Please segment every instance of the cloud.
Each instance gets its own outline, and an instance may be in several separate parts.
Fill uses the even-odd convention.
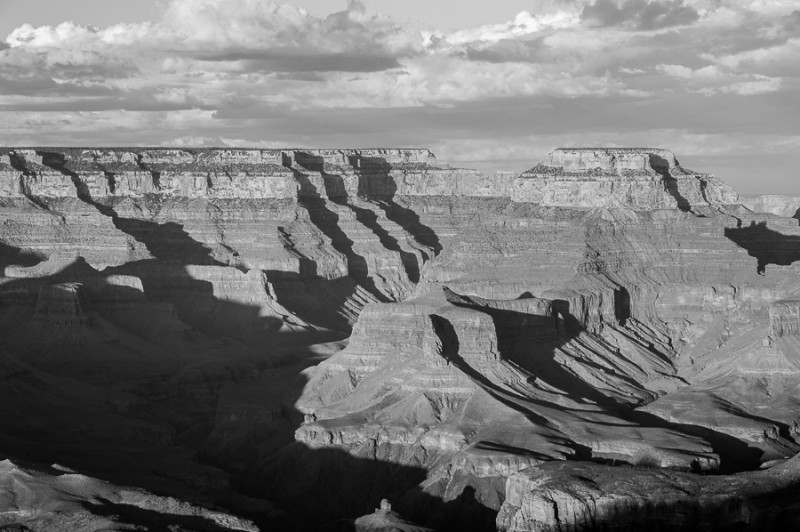
[[[693,73],[684,85],[688,91],[709,90],[745,94],[781,89],[780,76],[735,75],[736,68],[723,65],[748,59],[718,53],[717,48],[697,41],[697,26],[670,37],[637,31],[712,21],[726,39],[728,29],[718,9],[706,9],[700,21],[698,11],[677,0],[625,0],[619,3],[602,0],[584,6],[577,2],[538,2],[536,15],[524,10],[508,22],[449,32],[420,31],[382,15],[370,14],[360,2],[349,2],[347,9],[320,18],[294,6],[256,0],[170,0],[159,20],[140,24],[120,24],[102,28],[80,26],[69,22],[52,27],[23,25],[7,37],[8,48],[0,51],[0,92],[22,96],[84,96],[82,107],[102,106],[116,100],[124,108],[145,110],[206,108],[236,116],[242,109],[309,108],[414,107],[500,97],[651,96],[660,85],[645,74],[654,70],[642,67],[666,56],[665,41],[669,37]],[[702,68],[693,64],[704,53],[715,66],[731,72],[726,84],[702,85]],[[677,79],[675,71],[655,70],[670,79]]]
[[[659,64],[654,69],[671,77],[682,81],[690,89],[706,95],[712,95],[718,93],[731,93],[741,95],[752,95],[778,91],[781,87],[782,79],[751,73],[741,74],[717,65],[708,65],[700,68],[694,69],[681,65],[671,64]]]
[[[553,11],[534,15],[527,11],[523,11],[517,14],[513,20],[498,24],[487,25],[472,29],[459,30],[447,34],[439,32],[425,34],[427,45],[432,46],[446,44],[451,46],[479,42],[491,43],[509,39],[521,38],[545,31],[559,30],[576,26],[579,22],[578,11],[568,1],[565,6]]]
[[[31,48],[120,46],[135,45],[164,50],[220,51],[227,50],[263,50],[279,47],[309,52],[323,50],[329,53],[356,53],[364,50],[372,54],[402,55],[414,51],[420,38],[386,16],[367,14],[359,2],[350,2],[348,9],[319,18],[298,7],[259,0],[170,0],[159,21],[139,24],[119,24],[104,28],[87,27],[68,22],[54,26],[35,27],[25,24],[14,30],[5,41],[12,47],[26,46]]]
[[[581,12],[581,20],[587,25],[593,27],[600,27],[619,26],[636,30],[656,30],[675,26],[691,24],[699,19],[699,12],[690,5],[686,5],[683,0],[595,0],[594,3],[586,5]]]
[[[800,36],[788,38],[782,42],[744,51],[733,53],[704,53],[701,57],[720,66],[735,70],[744,70],[769,75],[792,75],[796,76],[800,75],[800,63],[796,60],[800,55]]]
[[[376,72],[401,67],[398,58],[384,55],[370,54],[353,54],[320,52],[313,54],[300,53],[294,50],[277,48],[269,51],[239,50],[227,50],[223,52],[199,52],[186,54],[199,60],[204,61],[236,63],[238,69],[244,72],[260,71],[265,72]]]
[[[781,85],[781,79],[777,78],[771,78],[763,76],[757,76],[758,79],[751,81],[741,81],[732,83],[719,88],[719,92],[730,93],[741,95],[753,95],[774,92],[780,89]]]

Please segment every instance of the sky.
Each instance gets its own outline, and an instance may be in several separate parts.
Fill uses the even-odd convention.
[[[292,0],[285,3],[255,0],[0,0],[0,145],[323,147],[428,147],[450,164],[486,169],[523,171],[558,146],[648,146],[672,149],[686,168],[717,174],[744,194],[777,193],[800,195],[796,158],[800,141],[800,0],[494,0],[490,2],[443,0]]]

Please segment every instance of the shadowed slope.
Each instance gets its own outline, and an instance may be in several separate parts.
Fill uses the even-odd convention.
[[[800,235],[784,235],[767,227],[767,223],[751,221],[749,227],[725,228],[725,236],[747,251],[749,255],[754,256],[758,260],[757,269],[758,273],[763,275],[768,265],[772,264],[784,266],[788,266],[800,260]]]

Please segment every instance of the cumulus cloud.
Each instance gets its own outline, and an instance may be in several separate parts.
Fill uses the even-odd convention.
[[[362,3],[352,0],[346,9],[320,18],[294,6],[256,0],[170,0],[159,21],[94,28],[66,22],[55,27],[22,25],[10,34],[0,55],[0,92],[22,96],[79,94],[97,100],[124,102],[125,108],[148,110],[201,107],[220,111],[281,106],[295,108],[415,107],[500,97],[563,97],[624,95],[651,96],[654,84],[645,81],[641,64],[664,52],[658,36],[646,36],[649,30],[703,22],[698,11],[679,0],[596,0],[584,5],[579,2],[540,2],[536,14],[524,11],[508,22],[449,32],[419,31],[383,15],[368,13]],[[704,69],[694,66],[685,88],[751,94],[781,88],[779,77],[736,76],[734,63],[748,63],[747,55],[720,54],[712,45],[698,51],[708,55],[709,68],[724,68],[730,72],[726,84],[701,85]],[[721,25],[718,10],[731,8],[704,9],[704,18]],[[680,77],[675,68],[655,70],[672,79]],[[685,47],[698,44],[687,30]]]
[[[605,27],[610,26],[620,26],[638,30],[655,30],[675,26],[691,24],[699,19],[699,12],[690,5],[685,4],[683,0],[595,0],[594,2],[585,6],[581,14],[581,20],[589,26]]]
[[[367,14],[362,3],[350,1],[347,9],[321,18],[313,16],[303,9],[291,5],[259,0],[170,0],[159,21],[139,24],[119,24],[104,28],[82,26],[67,22],[54,26],[34,27],[26,23],[13,31],[5,41],[12,47],[25,46],[33,48],[66,47],[95,48],[101,46],[119,46],[134,45],[156,49],[202,51],[282,49],[312,51],[324,50],[329,53],[359,53],[402,55],[415,49],[419,40],[417,35],[409,34],[406,29],[387,16]]]
[[[784,41],[753,49],[732,53],[707,53],[701,54],[702,58],[720,66],[735,70],[752,72],[767,75],[800,75],[800,64],[797,60],[800,55],[800,28],[796,37],[792,36]]]
[[[447,34],[439,32],[430,33],[426,35],[426,40],[429,45],[445,44],[452,45],[466,44],[478,42],[490,43],[517,38],[523,38],[544,31],[558,30],[576,26],[579,22],[578,13],[574,6],[569,5],[548,13],[543,13],[534,15],[527,11],[523,11],[517,14],[513,20],[499,24],[487,25],[472,29],[459,30]]]
[[[781,86],[781,79],[753,73],[740,74],[716,65],[708,65],[700,68],[694,69],[681,65],[671,64],[659,64],[654,68],[658,71],[683,82],[688,89],[707,95],[712,95],[719,92],[724,93],[732,93],[742,95],[750,95],[778,91]]]
[[[346,10],[317,18],[301,8],[256,0],[171,0],[159,21],[140,24],[121,24],[104,28],[86,27],[67,22],[54,27],[22,25],[7,37],[8,50],[0,51],[0,73],[5,74],[0,91],[26,95],[72,91],[103,98],[99,86],[130,109],[212,108],[221,110],[271,106],[339,108],[439,105],[485,97],[528,95],[573,97],[588,94],[602,95],[629,90],[607,72],[597,73],[555,62],[558,51],[540,39],[541,57],[537,57],[535,44],[526,44],[525,38],[536,39],[578,24],[577,11],[557,9],[535,16],[523,11],[508,23],[443,34],[425,34],[403,26],[389,17],[367,13],[362,3],[351,1]],[[351,73],[368,74],[354,79]]]

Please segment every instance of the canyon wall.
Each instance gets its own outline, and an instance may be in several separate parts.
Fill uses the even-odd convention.
[[[67,460],[85,466],[99,461],[76,450],[101,440],[109,458],[97,469],[108,476],[122,449],[135,448],[142,462],[128,467],[146,490],[166,481],[151,476],[164,448],[175,454],[167,485],[189,492],[196,502],[207,496],[231,509],[229,474],[250,496],[267,498],[283,509],[286,526],[315,526],[369,512],[387,497],[402,517],[441,529],[504,529],[583,525],[530,516],[544,496],[534,488],[540,473],[573,478],[552,464],[607,466],[627,480],[656,467],[698,479],[697,472],[736,473],[789,457],[797,452],[800,312],[796,262],[800,259],[800,228],[784,202],[748,203],[717,177],[684,169],[672,153],[661,149],[560,148],[520,176],[451,168],[423,149],[293,150],[128,148],[0,148],[0,327],[11,386],[3,393],[9,422],[0,439],[20,454],[35,438],[50,438]],[[349,478],[335,495],[323,479]],[[583,510],[559,494],[557,505]],[[27,398],[28,417],[14,411]],[[46,429],[54,416],[66,421]]]
[[[634,148],[606,148],[602,149],[562,148],[550,153],[543,161],[514,180],[512,194],[513,201],[539,203],[545,205],[569,207],[626,207],[639,210],[674,208],[687,210],[697,205],[737,203],[738,195],[730,186],[710,174],[699,174],[681,167],[673,153],[667,150]]]

